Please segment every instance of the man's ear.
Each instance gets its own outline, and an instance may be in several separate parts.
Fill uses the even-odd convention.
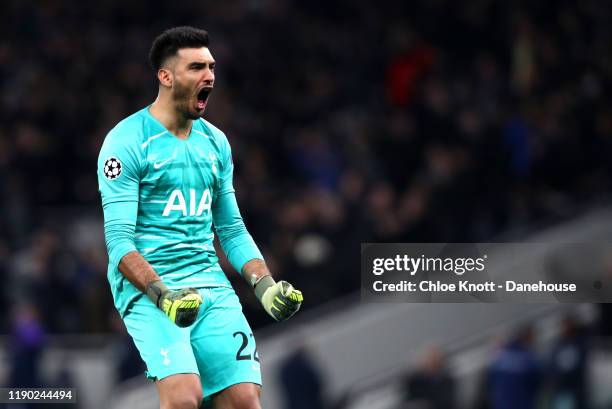
[[[171,71],[166,68],[160,68],[157,73],[157,77],[161,85],[166,87],[171,88],[173,83],[173,75]]]

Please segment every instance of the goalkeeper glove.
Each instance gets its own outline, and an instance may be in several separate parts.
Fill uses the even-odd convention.
[[[155,304],[159,308],[166,314],[173,323],[180,327],[187,327],[193,324],[197,317],[202,300],[197,290],[193,288],[187,288],[176,291],[171,291],[160,280],[149,282],[146,289],[146,293]]]
[[[285,281],[279,281],[277,284],[271,276],[267,275],[258,280],[255,284],[254,289],[257,297],[268,314],[278,321],[282,321],[287,319],[294,315],[299,309],[303,300],[303,296],[301,291],[294,289],[292,285]]]

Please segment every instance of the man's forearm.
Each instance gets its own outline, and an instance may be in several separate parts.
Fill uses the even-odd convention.
[[[149,283],[160,280],[160,278],[153,268],[138,251],[134,251],[128,253],[122,257],[118,267],[121,273],[135,286],[144,293]]]
[[[258,280],[267,275],[270,276],[271,274],[264,260],[260,259],[252,259],[244,265],[242,270],[242,274],[245,280],[253,287],[254,287]]]
[[[119,265],[119,269],[124,276],[141,291],[145,293],[150,300],[161,310],[166,314],[173,323],[182,328],[190,326],[194,323],[198,315],[202,300],[196,288],[184,288],[181,290],[169,290],[152,267],[138,251],[132,251],[123,256]]]

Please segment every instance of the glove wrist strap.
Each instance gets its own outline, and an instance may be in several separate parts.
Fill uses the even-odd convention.
[[[157,281],[152,281],[147,284],[145,291],[146,294],[151,300],[159,309],[160,303],[162,296],[168,292],[169,290],[165,284],[160,280],[155,280]]]
[[[254,291],[257,298],[261,301],[263,295],[268,288],[274,286],[276,283],[274,279],[269,275],[265,275],[257,280],[255,283],[254,287]]]

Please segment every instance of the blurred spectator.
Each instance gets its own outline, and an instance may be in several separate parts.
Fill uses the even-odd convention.
[[[542,369],[537,357],[532,348],[534,334],[532,326],[524,326],[511,339],[495,356],[489,368],[487,387],[489,394],[490,409],[535,409],[540,389],[542,376]]]
[[[285,405],[287,409],[325,409],[324,396],[324,383],[321,372],[314,362],[305,346],[300,346],[286,360],[281,366],[279,374],[284,393]]]
[[[445,360],[441,351],[437,348],[433,348],[425,354],[419,367],[413,372],[408,375],[404,382],[406,393],[404,399],[405,404],[401,408],[438,409],[451,409],[456,408],[455,381],[447,369]]]
[[[73,371],[75,366],[75,362],[68,357],[64,357],[61,362],[59,370],[51,382],[48,382],[44,387],[55,388],[75,388],[76,385]],[[53,403],[53,409],[78,409],[82,408],[82,405],[78,399],[78,389],[77,392],[77,401],[70,403]]]
[[[562,321],[561,334],[552,347],[552,353],[550,358],[547,381],[550,395],[550,409],[588,409],[587,390],[587,385],[589,341],[587,334],[575,317],[568,315]]]
[[[42,380],[40,376],[40,365],[41,355],[46,342],[45,338],[46,336],[45,331],[40,321],[40,316],[37,310],[33,305],[27,304],[23,304],[16,307],[13,318],[13,324],[8,355],[10,363],[10,369],[8,378],[10,387],[26,388],[31,387],[43,387]]]

